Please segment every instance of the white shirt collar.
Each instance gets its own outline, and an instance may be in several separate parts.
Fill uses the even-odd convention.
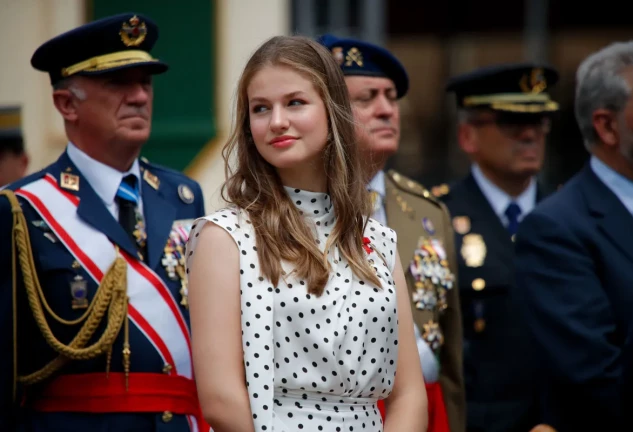
[[[90,157],[71,142],[67,144],[67,152],[68,156],[107,207],[113,204],[119,186],[123,178],[130,174],[135,175],[140,187],[140,167],[137,158],[134,162],[130,169],[125,172],[121,172]]]
[[[370,191],[374,191],[378,193],[383,199],[386,193],[384,176],[384,172],[380,169],[374,176],[369,183],[367,187]]]
[[[631,214],[633,214],[633,182],[622,176],[595,156],[592,155],[590,159],[590,164],[591,168],[596,175],[619,199]]]
[[[506,207],[513,201],[517,203],[521,209],[521,213],[519,220],[533,210],[536,204],[537,187],[536,180],[532,178],[529,185],[523,193],[517,197],[512,197],[489,180],[483,173],[481,169],[477,164],[472,164],[471,172],[482,192],[489,202],[495,212],[504,224],[507,224],[507,218],[505,215]]]

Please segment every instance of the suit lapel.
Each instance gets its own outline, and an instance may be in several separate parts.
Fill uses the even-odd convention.
[[[633,261],[633,217],[617,197],[593,172],[589,166],[585,166],[581,179],[581,186],[587,202],[590,213],[596,220],[597,225],[602,232]]]
[[[66,152],[64,152],[57,162],[51,173],[59,183],[62,172],[77,175],[79,178],[79,190],[64,190],[75,195],[79,198],[79,204],[77,209],[77,213],[80,218],[98,231],[104,234],[114,243],[129,254],[133,256],[137,256],[137,250],[132,241],[118,222],[112,215],[103,202],[83,176],[80,170],[71,161]]]
[[[160,188],[160,180],[149,170],[147,166],[142,166],[142,173],[143,177],[141,194],[143,202],[143,207],[144,217],[147,235],[147,250],[148,256],[147,263],[153,270],[158,265],[171,231],[172,225],[176,217],[176,208],[162,194]]]

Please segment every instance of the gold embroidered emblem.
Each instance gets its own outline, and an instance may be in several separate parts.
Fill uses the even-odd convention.
[[[521,89],[524,93],[528,93],[537,94],[543,92],[547,87],[547,83],[545,78],[543,68],[536,68],[531,71],[528,77],[528,74],[524,74],[521,79],[519,83]]]
[[[352,66],[355,62],[359,67],[363,67],[364,63],[363,62],[363,57],[361,51],[357,49],[359,48],[354,47],[349,50],[348,50],[347,54],[345,58],[345,66]]]
[[[147,28],[145,22],[140,22],[139,18],[135,14],[128,22],[124,22],[120,31],[119,34],[123,43],[127,46],[130,47],[134,46],[135,47],[140,45],[145,39],[147,35]]]

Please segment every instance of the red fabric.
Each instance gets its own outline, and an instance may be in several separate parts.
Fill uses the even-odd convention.
[[[443,392],[438,382],[430,384],[426,383],[426,388],[428,403],[428,416],[429,416],[427,432],[450,432],[449,424],[443,397]],[[378,407],[384,422],[385,418],[385,409],[383,400],[378,400]]]
[[[65,375],[58,377],[31,399],[34,410],[46,412],[86,412],[91,413],[142,412],[158,412],[169,411],[175,414],[190,415],[196,417],[200,431],[210,430],[203,418],[198,400],[195,382],[185,377],[154,373],[130,373],[127,391],[125,385],[125,377],[123,373],[110,373],[108,378],[105,373],[91,373],[87,374]]]

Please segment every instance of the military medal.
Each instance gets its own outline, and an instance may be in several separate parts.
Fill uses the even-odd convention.
[[[418,248],[414,253],[414,257],[409,266],[409,271],[415,281],[416,290],[412,295],[412,299],[417,309],[424,310],[431,310],[439,309],[441,312],[447,308],[447,291],[453,288],[454,276],[448,267],[447,255],[439,240],[421,237],[419,241]]]
[[[435,352],[442,346],[444,342],[444,338],[440,328],[438,324],[431,320],[427,323],[423,325],[423,330],[422,337],[427,343],[431,349]]]
[[[87,283],[85,279],[80,275],[76,275],[74,279],[70,284],[71,294],[73,298],[72,303],[72,309],[87,309],[89,305],[87,298]]]
[[[185,268],[186,264],[185,259],[185,249],[193,223],[193,219],[174,221],[167,243],[164,249],[164,254],[161,262],[169,278],[174,281],[180,281],[181,286],[179,292],[181,296],[180,305],[188,309],[188,292],[186,272]]]

